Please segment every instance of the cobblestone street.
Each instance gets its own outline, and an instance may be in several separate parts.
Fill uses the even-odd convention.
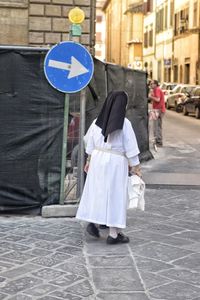
[[[64,218],[53,218],[45,219],[38,216],[1,216],[0,227],[0,299],[21,300],[39,299],[44,300],[57,300],[61,299],[72,300],[86,299],[119,300],[145,300],[149,299],[180,300],[200,300],[200,235],[199,231],[200,219],[200,213],[199,190],[161,189],[146,189],[146,212],[128,211],[128,225],[126,231],[130,238],[130,243],[126,245],[106,245],[105,240],[108,230],[101,230],[102,237],[97,240],[85,234],[85,226],[74,219]]]

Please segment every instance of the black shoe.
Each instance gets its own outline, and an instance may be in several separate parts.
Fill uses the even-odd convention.
[[[114,238],[110,236],[107,237],[107,244],[112,244],[125,243],[129,243],[129,239],[127,235],[126,237],[123,233],[118,233],[118,236],[115,238]]]
[[[99,238],[100,237],[99,230],[95,225],[96,224],[91,223],[90,222],[87,226],[86,230],[91,236]]]
[[[129,237],[125,235],[121,232],[122,233],[118,233],[118,237],[117,237],[120,243],[129,243],[130,239],[129,241]]]
[[[110,228],[106,225],[99,225],[100,230],[101,229],[105,229]]]

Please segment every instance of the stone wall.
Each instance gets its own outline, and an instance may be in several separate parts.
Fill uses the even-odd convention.
[[[69,32],[71,24],[68,19],[68,15],[69,11],[76,6],[84,10],[86,18],[82,24],[82,34],[80,42],[88,47],[93,52],[95,36],[95,0],[91,1],[92,0],[0,0],[0,45],[18,45],[41,46],[52,45],[62,41],[69,40]]]
[[[0,44],[7,45],[27,45],[28,43],[28,0],[0,0]]]

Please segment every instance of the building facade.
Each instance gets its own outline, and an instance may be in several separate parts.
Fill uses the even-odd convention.
[[[200,84],[200,24],[199,20],[200,0],[153,0],[152,5],[153,9],[145,13],[144,20],[144,47],[143,51],[144,65],[151,78],[155,78],[161,82],[165,81],[172,82],[196,84]]]
[[[174,81],[179,82],[195,84],[200,84],[199,70],[200,64],[200,26],[199,17],[200,19],[199,11],[200,1],[194,0],[187,1],[183,0],[181,2],[176,0],[174,3],[174,48],[173,63]]]
[[[0,45],[11,45],[34,46],[48,46],[64,41],[69,40],[69,33],[71,24],[68,18],[68,14],[71,9],[77,6],[83,10],[85,14],[85,20],[81,25],[82,29],[82,33],[80,42],[88,47],[91,53],[94,53],[95,37],[95,24],[96,4],[96,0],[73,0],[75,1],[67,0],[0,0]]]
[[[143,69],[143,50],[142,52],[143,44],[143,1],[133,0],[107,0],[103,8],[106,16],[106,60],[109,62],[118,64],[127,67],[138,69]]]
[[[156,50],[155,47],[155,5],[153,1],[149,2],[151,1],[147,2],[146,11],[144,11],[144,30],[143,35],[144,33],[143,44],[143,61],[144,69],[148,72],[148,76],[151,78],[153,77],[153,73],[155,66],[156,60],[155,55],[154,55]]]
[[[106,0],[96,0],[96,25],[95,42],[96,40],[95,47],[95,57],[96,57],[104,62],[106,58],[105,53],[105,42],[106,30],[106,26],[105,15],[102,9],[104,5]]]

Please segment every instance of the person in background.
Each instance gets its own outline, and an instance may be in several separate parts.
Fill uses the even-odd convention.
[[[128,171],[141,176],[139,157],[138,158],[139,151],[135,133],[129,120],[125,117],[128,98],[127,94],[123,91],[111,91],[108,95],[98,116],[93,122],[88,130],[85,140],[86,142],[86,152],[88,156],[86,164],[84,169],[87,175],[79,207],[76,216],[76,218],[89,222],[87,228],[87,232],[94,236],[99,237],[99,231],[98,224],[109,226],[109,234],[107,238],[107,244],[128,243],[130,238],[122,233],[122,229],[126,227],[127,193]]]
[[[166,110],[165,105],[164,98],[164,94],[162,90],[160,88],[157,80],[152,80],[150,84],[150,89],[151,87],[149,94],[149,98],[152,102],[152,108],[156,110],[157,112],[157,117],[153,122],[153,127],[155,140],[156,146],[161,147],[163,146],[162,124],[163,117]]]

